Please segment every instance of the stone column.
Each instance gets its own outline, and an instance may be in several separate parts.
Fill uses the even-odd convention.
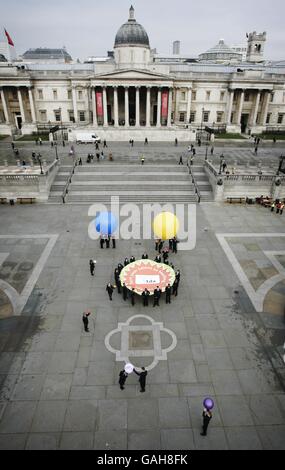
[[[139,127],[140,125],[140,87],[136,87],[136,127]]]
[[[104,121],[104,126],[108,126],[108,122],[107,109],[107,97],[106,86],[103,86],[103,105]]]
[[[151,87],[147,87],[146,105],[146,127],[150,127],[150,97]]]
[[[96,98],[95,87],[92,87],[92,92],[91,90],[92,96],[92,101],[93,119],[93,126],[96,127],[98,126],[97,115],[96,102]]]
[[[244,90],[241,90],[241,92],[239,100],[237,116],[236,122],[238,126],[239,125],[241,124],[241,118],[242,110],[244,99]]]
[[[4,116],[6,123],[9,123],[9,117],[8,110],[7,106],[4,92],[3,88],[1,88],[0,91],[2,103],[3,106]]]
[[[25,118],[23,102],[20,88],[17,89],[19,103],[20,107],[20,111],[22,119],[22,123],[25,123]]]
[[[129,125],[129,102],[128,87],[125,87],[125,126],[128,127]]]
[[[270,98],[271,92],[266,90],[265,93],[266,93],[264,99],[264,103],[262,112],[261,125],[265,126],[266,124],[266,122],[268,111],[270,100]]]
[[[192,92],[191,88],[188,88],[188,93],[187,104],[186,121],[186,122],[188,125],[190,120],[191,104],[191,100]]]
[[[157,122],[156,127],[161,127],[161,88],[158,88],[157,106]]]
[[[114,86],[114,126],[117,127],[118,127],[119,123],[118,106],[118,87],[116,86]]]
[[[229,90],[229,102],[227,116],[227,121],[226,119],[227,125],[229,125],[231,124],[231,119],[232,109],[234,94],[234,90]]]
[[[172,90],[173,89],[169,88],[168,99],[168,112],[167,123],[167,127],[170,127],[171,125],[171,120],[172,104]]]
[[[76,91],[76,87],[74,85],[72,88],[72,99],[73,103],[74,119],[75,124],[78,120],[78,116],[77,103]]]
[[[178,100],[179,94],[179,88],[176,88],[175,95],[175,108],[174,117],[174,121],[179,121],[179,98]]]
[[[36,115],[35,111],[33,98],[32,89],[33,88],[29,87],[28,90],[30,106],[31,111],[32,121],[34,123],[36,123]]]
[[[258,109],[260,101],[260,90],[258,90],[258,91],[255,102],[255,106],[253,110],[251,123],[253,126],[256,125],[256,121],[257,117]]]

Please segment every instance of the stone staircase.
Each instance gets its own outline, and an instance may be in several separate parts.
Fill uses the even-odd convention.
[[[61,203],[62,201],[62,194],[65,186],[68,180],[68,178],[72,169],[72,165],[61,165],[53,183],[50,190],[50,193],[48,201],[50,203]]]
[[[151,164],[147,165],[135,164],[119,164],[99,165],[95,163],[76,167],[75,173],[72,179],[66,199],[66,203],[84,203],[101,202],[106,204],[110,203],[110,196],[119,196],[121,203],[132,202],[137,204],[146,203],[188,203],[197,201],[193,185],[186,166],[180,166],[176,164]],[[62,180],[58,179],[53,186],[53,188],[59,186]]]
[[[190,168],[192,168],[192,172],[197,185],[200,192],[201,198],[201,202],[208,202],[213,201],[213,194],[211,185],[206,174],[204,170],[204,166],[200,165],[194,165]]]

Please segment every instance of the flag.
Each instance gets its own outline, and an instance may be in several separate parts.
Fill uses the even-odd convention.
[[[9,45],[14,46],[14,44],[10,36],[6,30],[7,29],[3,29],[5,30],[5,34],[7,38],[8,42]]]

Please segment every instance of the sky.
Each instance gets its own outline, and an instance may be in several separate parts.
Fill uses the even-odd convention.
[[[136,21],[143,25],[149,37],[151,48],[156,48],[159,54],[172,54],[172,41],[181,40],[180,52],[194,57],[215,45],[222,37],[227,45],[246,42],[246,33],[254,31],[267,33],[264,57],[271,60],[285,59],[285,43],[284,22],[285,0],[212,0],[75,0],[0,0],[0,22],[2,38],[4,27],[8,31],[15,45],[17,53],[21,54],[30,48],[43,47],[58,48],[64,46],[73,58],[83,60],[89,56],[105,56],[107,51],[113,49],[115,36],[120,26],[128,20],[130,4],[134,5]]]

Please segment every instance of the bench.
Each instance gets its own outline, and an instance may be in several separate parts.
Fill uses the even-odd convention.
[[[35,202],[36,200],[36,198],[32,197],[18,197],[17,200],[20,204],[27,203],[31,203],[31,204]]]
[[[237,202],[235,203],[241,203],[245,202],[246,198],[244,197],[240,197],[234,196],[236,197],[227,197],[227,202],[231,203],[235,202],[233,203]]]
[[[5,197],[0,197],[0,203],[3,204],[7,203],[7,198]]]

